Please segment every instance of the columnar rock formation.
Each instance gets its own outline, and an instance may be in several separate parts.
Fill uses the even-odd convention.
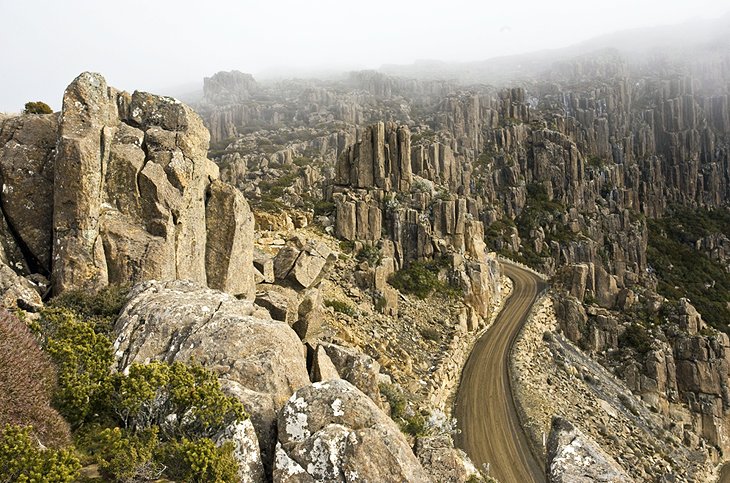
[[[448,186],[459,179],[462,173],[456,164],[450,148],[437,144],[412,148],[409,128],[390,123],[377,123],[362,130],[358,141],[344,152],[338,162],[332,196],[336,206],[335,231],[336,235],[347,240],[373,244],[384,238],[389,242],[380,244],[384,256],[372,277],[376,290],[387,291],[384,282],[389,273],[408,266],[411,262],[451,257],[449,262],[453,278],[464,290],[469,304],[477,317],[487,317],[491,300],[497,293],[499,270],[496,261],[487,254],[482,223],[477,220],[476,204],[470,198],[448,194]],[[380,267],[387,267],[380,277],[384,283],[378,284]],[[413,174],[414,163],[419,174],[432,178],[428,179]],[[435,187],[442,189],[437,194]],[[414,150],[418,155],[411,157]]]
[[[218,167],[206,158],[209,136],[198,115],[177,100],[139,92],[130,94],[113,89],[99,74],[83,73],[67,87],[59,122],[56,115],[23,116],[5,121],[2,126],[2,150],[0,162],[5,191],[2,195],[5,260],[23,275],[36,273],[50,277],[55,293],[71,289],[96,290],[108,284],[127,284],[149,279],[172,280],[186,278],[248,298],[254,297],[252,257],[253,217],[240,191],[218,180]]]
[[[203,91],[205,99],[209,102],[218,105],[236,104],[250,99],[252,93],[257,90],[257,84],[252,75],[236,71],[219,72],[210,77],[204,79]]]
[[[410,132],[406,126],[397,126],[397,124],[380,122],[361,131],[361,140],[347,149],[337,166],[337,174],[336,183],[364,189],[381,189],[385,191],[409,191],[412,179]]]

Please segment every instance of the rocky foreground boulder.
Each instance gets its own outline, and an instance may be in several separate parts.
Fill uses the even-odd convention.
[[[284,322],[271,319],[266,311],[252,303],[189,281],[156,282],[151,281],[138,284],[131,292],[127,303],[116,322],[114,347],[118,371],[124,371],[133,363],[145,363],[153,360],[190,362],[194,360],[217,373],[225,390],[242,401],[256,429],[264,459],[270,458],[275,434],[274,422],[278,411],[296,390],[309,384],[306,362],[306,351],[296,333]]]
[[[298,390],[289,400],[280,413],[278,421],[278,435],[273,477],[275,483],[328,481],[335,482],[369,481],[374,482],[428,482],[432,481],[414,454],[396,424],[364,394],[347,381],[337,379],[314,384]]]

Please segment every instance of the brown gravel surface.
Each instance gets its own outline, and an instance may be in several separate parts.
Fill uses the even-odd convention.
[[[504,483],[514,483],[545,482],[544,466],[531,454],[527,437],[521,425],[512,396],[509,369],[510,350],[538,295],[544,287],[544,283],[537,276],[519,267],[504,263],[503,272],[515,282],[513,292],[495,322],[476,344],[463,371],[455,406],[455,413],[460,431],[456,442],[463,448],[478,467],[489,465],[489,475]]]

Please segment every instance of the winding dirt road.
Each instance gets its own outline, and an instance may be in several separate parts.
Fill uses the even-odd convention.
[[[534,457],[529,448],[527,437],[520,424],[511,391],[511,383],[508,371],[511,348],[538,295],[545,286],[544,282],[530,272],[514,265],[502,263],[503,272],[514,282],[514,289],[495,322],[477,342],[464,368],[455,404],[455,414],[461,431],[456,442],[470,457],[478,467],[489,464],[489,475],[504,483],[545,483],[544,465]]]

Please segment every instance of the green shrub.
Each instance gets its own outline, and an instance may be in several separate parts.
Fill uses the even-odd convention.
[[[427,427],[427,420],[425,416],[419,413],[413,413],[409,414],[408,401],[402,391],[394,384],[381,383],[379,387],[380,392],[386,399],[391,409],[391,417],[399,426],[402,432],[416,437],[426,435]]]
[[[98,462],[100,473],[107,479],[115,481],[142,481],[155,480],[161,476],[165,467],[155,459],[159,443],[156,428],[152,428],[135,433],[127,432],[115,426],[91,432],[83,442],[85,450],[95,457],[95,461]]]
[[[247,416],[241,401],[224,394],[215,375],[198,364],[188,365],[178,362],[169,363],[153,362],[148,364],[131,364],[127,375],[115,374],[113,385],[114,389],[111,404],[113,412],[119,416],[123,425],[133,430],[145,430],[152,427],[158,427],[163,439],[207,437],[212,436],[236,420],[244,420]],[[178,415],[173,421],[169,420],[169,415]]]
[[[93,323],[80,320],[73,311],[63,308],[48,308],[41,312],[40,324],[46,350],[58,367],[58,389],[54,398],[54,404],[61,414],[75,427],[87,421],[89,417],[99,411],[103,400],[110,393],[110,369],[113,361],[112,344],[108,337],[96,331]]]
[[[234,446],[232,442],[227,442],[220,446],[216,446],[209,438],[194,440],[183,439],[179,442],[173,442],[164,446],[161,459],[167,468],[166,473],[168,477],[178,481],[193,482],[238,482],[237,465],[233,452]]]
[[[427,432],[427,421],[426,417],[422,414],[417,412],[411,416],[406,418],[401,425],[402,431],[415,437],[419,437],[424,436]]]
[[[389,277],[388,282],[395,288],[404,293],[416,295],[419,298],[424,299],[429,296],[439,283],[438,274],[430,269],[423,262],[413,262],[408,268],[402,269],[394,273]]]
[[[359,251],[356,256],[356,259],[361,262],[367,262],[372,267],[377,267],[381,262],[383,257],[379,247],[372,245],[364,245]]]
[[[118,311],[122,297],[114,291],[91,297],[74,292],[54,301],[55,306],[43,310],[36,328],[47,351],[58,368],[58,388],[54,396],[54,404],[77,430],[74,435],[77,446],[92,462],[96,462],[105,478],[115,481],[151,481],[164,474],[185,481],[230,481],[230,468],[236,468],[230,444],[218,449],[209,438],[234,422],[247,417],[241,402],[223,393],[216,375],[197,364],[153,362],[148,364],[132,364],[126,374],[110,372],[113,363],[112,344],[106,333],[110,325],[99,321],[109,320]],[[83,320],[78,313],[84,313],[88,318]]]
[[[341,252],[350,254],[354,251],[355,245],[353,241],[347,240],[341,240],[339,243],[339,247]]]
[[[334,212],[335,208],[335,203],[328,201],[321,200],[314,203],[313,209],[315,215],[320,216],[327,216]]]
[[[337,300],[325,300],[324,305],[332,308],[335,312],[340,313],[351,316],[356,316],[356,309],[351,306],[345,302]]]
[[[439,272],[446,267],[447,262],[445,258],[425,262],[419,261],[412,262],[408,267],[400,270],[390,275],[388,279],[388,283],[395,288],[404,293],[414,295],[421,299],[425,299],[435,291],[450,297],[458,295],[458,290],[439,280]]]
[[[36,101],[34,102],[28,102],[25,104],[23,114],[49,114],[54,113],[50,106],[45,103],[41,101]]]
[[[129,289],[127,285],[110,285],[93,294],[78,290],[67,291],[52,299],[49,305],[50,307],[70,309],[81,319],[93,321],[97,330],[107,333],[111,333],[112,325],[124,306]]]
[[[311,157],[305,156],[300,156],[293,159],[293,163],[297,166],[302,167],[310,165],[313,161]]]
[[[57,483],[70,482],[75,480],[81,466],[78,459],[70,449],[55,450],[42,448],[30,438],[31,428],[10,425],[6,425],[0,434],[0,483],[20,482]]]
[[[631,347],[635,349],[641,354],[645,354],[651,350],[651,338],[646,328],[634,322],[632,322],[619,337],[619,346],[624,347]]]
[[[402,418],[405,413],[407,406],[407,400],[402,392],[394,384],[382,383],[379,386],[380,393],[385,397],[391,409],[391,418],[397,421],[399,417]]]

